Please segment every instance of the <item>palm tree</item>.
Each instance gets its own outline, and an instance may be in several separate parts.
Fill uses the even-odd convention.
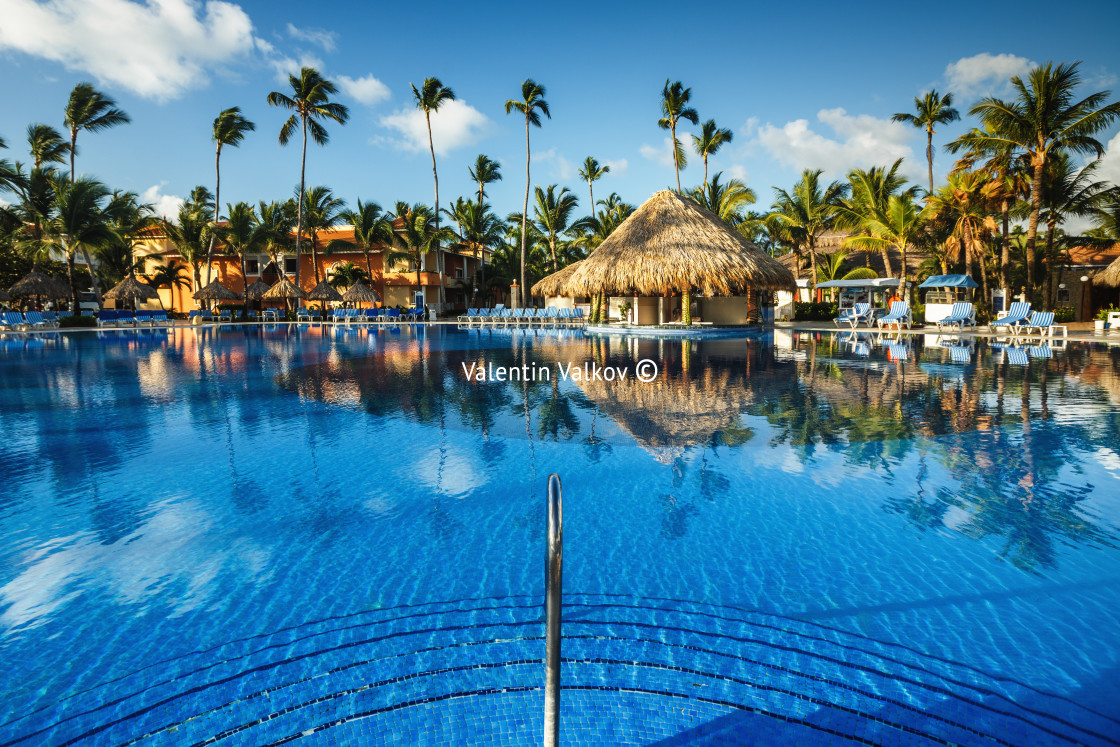
[[[527,218],[529,194],[531,185],[530,172],[530,149],[529,128],[530,124],[541,128],[541,122],[538,111],[551,118],[549,107],[544,98],[546,92],[545,87],[530,79],[526,79],[521,86],[522,99],[518,100],[506,100],[505,111],[507,115],[515,109],[525,116],[526,147],[526,185],[523,209],[521,216],[521,266],[520,279],[522,297],[527,292],[526,257]]]
[[[680,142],[676,136],[676,127],[681,118],[698,125],[699,120],[697,111],[687,105],[691,98],[691,89],[683,87],[682,83],[678,81],[672,83],[667,79],[662,93],[661,106],[662,117],[658,121],[659,128],[670,130],[673,149],[673,158],[677,184],[677,193],[681,192],[679,173],[687,164],[687,158]]]
[[[264,249],[271,237],[271,229],[259,221],[253,207],[244,201],[233,205],[227,204],[228,216],[226,225],[215,229],[228,251],[238,256],[243,284],[243,299],[246,310],[248,307],[248,279],[246,273],[245,256],[250,253],[256,253]],[[211,248],[214,243],[213,238],[210,243]]]
[[[93,269],[89,251],[111,240],[114,235],[105,213],[105,207],[111,193],[103,184],[93,179],[84,177],[72,182],[57,176],[53,182],[55,212],[43,225],[48,242],[60,249],[65,256],[74,312],[79,308],[79,292],[75,275],[75,260],[77,252],[81,251],[86,261],[95,290],[97,281]]]
[[[688,196],[705,208],[717,215],[730,226],[737,228],[746,220],[743,212],[756,201],[756,193],[739,180],[731,179],[725,184],[719,183],[723,172],[716,172],[713,176],[711,182],[688,191]]]
[[[590,200],[589,205],[593,215],[595,211],[595,203],[593,193],[593,182],[598,180],[611,171],[609,165],[600,165],[598,161],[592,156],[587,156],[581,168],[578,172],[579,177],[588,183]]]
[[[488,204],[470,202],[465,205],[459,219],[463,238],[470,243],[477,259],[480,251],[483,252],[480,264],[480,275],[479,286],[486,289],[486,251],[493,251],[494,247],[501,243],[505,234],[504,227],[501,220],[494,214]]]
[[[478,154],[474,167],[468,167],[470,177],[478,186],[478,204],[482,205],[485,195],[485,189],[486,185],[502,180],[500,164],[492,160],[484,154]]]
[[[899,173],[903,159],[899,158],[889,167],[873,167],[869,169],[853,169],[848,175],[850,186],[850,196],[840,201],[837,221],[839,226],[859,231],[866,231],[863,225],[866,218],[870,216],[882,216],[886,214],[890,198],[896,195],[917,199],[921,189],[915,185],[905,189],[906,177]],[[894,276],[889,256],[888,246],[881,243],[877,245],[881,252],[886,277]],[[901,270],[904,274],[906,270],[904,266]]]
[[[536,186],[534,211],[536,215],[535,224],[548,241],[553,271],[559,270],[556,251],[559,235],[569,229],[571,216],[578,204],[578,199],[566,188],[561,188],[557,194],[556,190],[558,185],[550,185],[545,191]]]
[[[1044,179],[1043,195],[1044,215],[1047,227],[1046,246],[1043,256],[1046,263],[1046,290],[1043,298],[1047,309],[1052,308],[1056,282],[1053,276],[1053,263],[1060,251],[1057,245],[1069,236],[1058,238],[1059,228],[1069,216],[1078,217],[1090,217],[1094,215],[1100,199],[1109,189],[1110,183],[1092,180],[1101,161],[1092,161],[1079,170],[1066,152],[1056,152],[1050,160]]]
[[[941,97],[936,90],[930,90],[921,98],[915,97],[914,101],[916,114],[912,114],[904,112],[897,113],[892,116],[892,121],[911,124],[917,128],[924,128],[927,135],[927,153],[929,192],[933,194],[933,173],[932,169],[933,159],[932,136],[935,131],[933,125],[944,124],[958,120],[960,116],[959,111],[952,107],[952,93],[947,93]]]
[[[435,203],[434,210],[436,231],[439,231],[440,214],[439,199],[438,178],[430,118],[432,111],[437,111],[444,102],[456,100],[452,89],[443,85],[438,78],[426,78],[420,90],[410,83],[411,88],[417,108],[424,112],[427,127],[432,164],[435,189]],[[446,299],[444,270],[444,259],[442,250],[437,245],[437,269],[440,281],[439,301],[441,310]]]
[[[296,223],[297,206],[294,200],[290,199],[282,203],[274,201],[270,202],[260,201],[257,207],[257,219],[260,224],[270,229],[268,241],[264,244],[264,250],[269,256],[271,263],[275,265],[281,277],[286,277],[279,255],[293,243],[291,237]]]
[[[190,287],[191,283],[190,279],[183,276],[186,271],[186,267],[174,259],[169,259],[165,264],[157,264],[150,268],[147,274],[147,283],[155,289],[166,287],[171,288],[171,311],[174,312],[175,288]],[[163,309],[162,299],[160,296],[159,301]]]
[[[1106,240],[1112,243],[1120,241],[1120,188],[1114,188],[1099,196],[1093,211],[1092,220],[1095,227],[1089,232],[1094,238]]]
[[[65,163],[69,146],[59,132],[49,125],[39,123],[29,124],[27,131],[27,138],[33,162],[34,168],[41,168],[44,163]]]
[[[718,128],[714,120],[710,119],[701,125],[701,135],[692,135],[693,144],[704,163],[704,185],[708,183],[708,158],[719,150],[723,144],[731,142],[733,138],[732,130]]]
[[[214,195],[214,222],[220,221],[220,158],[223,146],[237,147],[244,139],[247,133],[255,130],[255,124],[244,117],[239,107],[235,106],[222,111],[213,122],[213,138],[216,143],[215,168],[216,180],[216,187]],[[209,285],[211,278],[213,252],[217,236],[217,231],[211,233],[211,238],[207,253],[206,262],[207,274],[206,281]]]
[[[300,281],[300,264],[304,211],[303,198],[305,190],[305,172],[308,131],[316,144],[325,145],[330,136],[319,120],[328,119],[343,125],[348,121],[349,112],[346,106],[329,100],[330,95],[337,93],[337,88],[331,81],[324,79],[316,69],[303,66],[299,77],[289,74],[289,83],[292,89],[292,96],[279,92],[271,92],[266,99],[269,105],[281,107],[294,112],[285,122],[279,134],[280,145],[286,145],[298,127],[302,133],[301,168],[297,207],[296,234],[296,264],[295,281],[298,287]]]
[[[916,241],[924,227],[925,217],[911,194],[891,195],[884,211],[876,209],[864,215],[861,225],[868,235],[850,236],[843,241],[844,245],[868,251],[877,248],[884,251],[890,247],[899,251],[901,265],[899,277],[904,296],[909,296],[907,284],[908,279],[907,248]]]
[[[423,255],[434,250],[442,243],[446,243],[455,240],[455,234],[447,227],[436,229],[434,213],[431,208],[422,204],[417,204],[410,207],[402,217],[404,221],[403,236],[394,232],[393,237],[394,242],[403,251],[390,251],[386,261],[397,261],[406,260],[412,262],[415,266],[417,291],[422,292],[423,288],[420,275]]]
[[[981,172],[961,172],[949,173],[946,184],[931,196],[928,203],[928,217],[941,220],[951,225],[949,238],[945,242],[947,258],[951,263],[964,260],[967,274],[971,275],[973,261],[978,261],[981,271],[983,306],[987,305],[988,298],[986,264],[988,249],[986,240],[996,232],[997,225],[990,208],[991,200],[985,189],[986,178]]]
[[[196,292],[202,288],[200,268],[205,259],[213,226],[211,218],[213,214],[210,199],[199,201],[187,201],[180,207],[176,224],[164,220],[163,227],[164,233],[175,247],[182,259],[191,267],[193,274],[193,284],[192,289]],[[205,196],[209,197],[208,189]]]
[[[393,242],[393,231],[391,219],[377,203],[373,202],[364,203],[358,198],[356,210],[344,211],[340,216],[342,220],[352,226],[352,241],[337,239],[330,242],[326,248],[328,253],[345,248],[358,248],[365,256],[366,272],[372,283],[373,274],[370,255],[375,248],[380,247],[387,251]]]
[[[1026,82],[1019,76],[1012,76],[1011,83],[1018,95],[1010,102],[987,96],[972,107],[969,113],[981,119],[984,131],[974,131],[960,138],[965,146],[994,147],[1007,146],[1024,153],[1033,168],[1026,250],[1028,300],[1034,300],[1034,267],[1038,225],[1042,206],[1043,178],[1049,159],[1056,150],[1067,150],[1073,153],[1103,155],[1103,145],[1092,136],[1110,127],[1120,113],[1120,102],[1105,103],[1111,94],[1108,90],[1094,93],[1078,101],[1074,97],[1074,92],[1081,82],[1079,63],[1054,65],[1049,63],[1029,71]]]
[[[70,129],[70,179],[73,184],[76,178],[75,159],[77,148],[77,139],[79,131],[97,132],[130,122],[129,116],[122,110],[116,107],[116,102],[110,97],[96,90],[91,83],[81,82],[72,91],[65,112],[64,124]]]
[[[364,270],[353,263],[348,261],[337,265],[331,269],[330,276],[327,281],[331,286],[337,289],[347,289],[359,282],[370,284],[372,276]]]
[[[776,221],[783,224],[792,239],[808,250],[811,264],[811,279],[817,278],[816,242],[824,232],[834,227],[840,207],[840,200],[847,195],[848,186],[834,181],[822,187],[820,180],[823,170],[806,170],[802,174],[801,181],[796,185],[791,193],[775,187],[775,201],[772,207]]]
[[[112,238],[100,244],[95,251],[99,261],[98,272],[107,285],[115,285],[125,277],[144,273],[147,257],[142,256],[137,260],[137,248],[148,229],[157,223],[153,207],[149,204],[141,203],[136,192],[114,191],[104,210],[104,215],[113,232]]]
[[[302,200],[305,206],[304,228],[309,235],[311,246],[312,261],[316,283],[320,283],[320,274],[317,258],[318,236],[319,232],[328,230],[344,222],[345,203],[343,199],[335,197],[330,188],[320,185],[308,189]]]

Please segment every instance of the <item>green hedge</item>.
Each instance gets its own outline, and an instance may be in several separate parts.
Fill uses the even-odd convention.
[[[1054,310],[1055,317],[1054,322],[1060,324],[1064,324],[1073,322],[1075,318],[1075,312],[1073,308],[1064,307],[1066,308],[1059,308]]]
[[[839,315],[838,308],[838,304],[834,302],[795,302],[794,307],[794,321],[831,321]]]
[[[92,317],[70,316],[68,315],[59,317],[59,328],[91,328],[97,326],[97,320]]]

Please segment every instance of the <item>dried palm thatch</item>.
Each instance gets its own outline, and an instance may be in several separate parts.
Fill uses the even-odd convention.
[[[9,288],[9,293],[13,296],[29,297],[33,296],[54,299],[61,299],[70,296],[70,290],[61,282],[34,269]]]
[[[576,295],[567,291],[567,283],[584,260],[580,260],[565,267],[543,278],[531,287],[531,296],[541,296],[554,297]]]
[[[656,193],[619,226],[571,276],[566,287],[567,292],[585,295],[601,292],[617,295],[660,295],[672,292],[693,292],[705,295],[733,295],[749,288],[772,290],[795,288],[795,281],[791,272],[712,213],[691,200],[667,190]]]
[[[193,294],[193,299],[201,301],[216,301],[239,300],[241,297],[223,285],[218,280],[214,280],[207,286]]]
[[[354,303],[377,302],[381,301],[380,295],[375,291],[360,281],[355,283],[343,294],[342,299],[348,303]]]
[[[103,297],[106,300],[122,300],[133,299],[142,300],[158,298],[158,292],[151,286],[140,282],[130,274],[114,287],[105,293]]]
[[[263,294],[262,298],[269,299],[277,299],[306,298],[307,294],[296,286],[284,276],[279,281]]]
[[[342,295],[336,290],[324,279],[314,287],[305,297],[309,300],[315,300],[325,302],[334,302],[343,300]]]
[[[1093,284],[1114,287],[1120,286],[1120,258],[1117,258],[1102,271],[1093,277]]]
[[[0,302],[6,302],[11,300],[11,295],[7,291],[0,289]]]
[[[270,288],[268,284],[259,279],[247,287],[248,298],[251,300],[260,300]]]

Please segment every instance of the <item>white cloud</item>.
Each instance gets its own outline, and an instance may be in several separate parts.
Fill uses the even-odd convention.
[[[1098,159],[1099,165],[1095,173],[1096,179],[1107,181],[1114,185],[1120,185],[1120,134],[1116,134],[1106,145],[1105,154]]]
[[[671,168],[674,164],[673,153],[674,149],[671,137],[665,137],[662,143],[659,147],[643,143],[639,149],[640,154],[645,158],[656,162],[664,166]]]
[[[1008,90],[1010,78],[1015,75],[1024,76],[1036,63],[1026,58],[1008,54],[993,55],[988,53],[981,53],[971,57],[963,58],[948,65],[945,71],[945,78],[950,89],[959,97],[968,98],[998,93]]]
[[[324,69],[324,62],[313,55],[306,53],[301,53],[298,59],[286,56],[273,56],[269,61],[269,65],[276,71],[276,79],[282,83],[287,83],[289,75],[298,76],[302,67],[311,67],[320,70]]]
[[[745,183],[748,181],[748,172],[744,166],[737,164],[733,164],[724,170],[725,176],[730,179],[736,179]]]
[[[313,28],[300,29],[288,22],[287,27],[287,32],[289,36],[300,41],[306,42],[320,47],[325,51],[330,52],[335,50],[337,37],[335,33],[323,29]]]
[[[476,143],[487,134],[492,122],[482,113],[462,100],[453,100],[444,103],[438,111],[432,113],[431,122],[434,147],[437,154],[445,155],[452,150]],[[373,142],[409,151],[428,151],[428,136],[424,113],[417,109],[402,109],[380,118],[380,125],[398,133],[399,137],[374,137]]]
[[[389,98],[391,93],[389,88],[382,82],[371,74],[356,79],[345,75],[338,75],[335,79],[341,91],[345,94],[365,105],[371,106]]]
[[[625,157],[620,159],[604,161],[604,165],[610,168],[610,174],[616,176],[625,176],[628,172],[628,161]]]
[[[913,154],[909,142],[913,136],[913,129],[905,125],[867,115],[850,115],[842,108],[820,110],[816,118],[831,129],[838,137],[833,139],[812,130],[807,119],[794,120],[780,127],[768,123],[759,127],[757,141],[775,160],[798,169],[822,169],[830,176],[842,175],[852,168],[889,164],[898,158],[911,158]]]
[[[532,161],[549,167],[549,176],[556,179],[569,180],[576,176],[577,171],[576,166],[561,155],[555,147],[545,151],[532,153]]]
[[[180,208],[184,202],[184,198],[174,195],[163,194],[161,190],[168,183],[164,181],[145,190],[140,196],[140,202],[152,205],[157,215],[170,220],[176,219]]]
[[[0,49],[9,49],[61,63],[70,70],[91,74],[104,83],[113,83],[145,97],[161,100],[176,98],[189,89],[205,85],[213,71],[252,51],[256,45],[251,20],[239,6],[218,0],[202,4],[188,0],[149,0],[145,4],[128,0],[53,0],[47,4],[29,0],[2,0],[4,22],[0,26]]]

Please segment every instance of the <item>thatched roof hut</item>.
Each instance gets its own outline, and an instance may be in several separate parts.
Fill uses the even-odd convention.
[[[661,295],[672,292],[693,292],[708,296],[734,295],[748,288],[772,290],[796,288],[791,272],[712,213],[691,200],[668,190],[657,192],[620,225],[571,276],[566,287],[569,293],[588,295],[599,292],[617,295]]]
[[[0,289],[0,302],[6,302],[11,300],[11,295],[7,291]]]
[[[141,283],[133,275],[128,275],[119,283],[104,294],[103,299],[108,300],[121,300],[132,299],[145,300],[158,298],[158,293],[155,288],[145,283]]]
[[[32,297],[30,296],[58,299],[67,298],[70,294],[70,290],[66,285],[54,278],[46,275],[34,269],[9,288],[9,293],[13,296]]]
[[[1093,284],[1100,285],[1111,287],[1116,287],[1120,286],[1120,257],[1113,261],[1102,271],[1093,277]]]
[[[214,280],[207,286],[193,294],[193,299],[201,301],[214,301],[239,300],[241,297],[223,285],[218,280]]]
[[[260,300],[263,296],[270,288],[268,284],[259,279],[247,287],[246,291],[249,299],[252,300]]]
[[[571,277],[585,260],[579,260],[543,278],[531,287],[531,296],[546,296],[553,297],[577,295],[579,294],[567,292],[567,284]]]
[[[343,301],[350,303],[370,303],[382,301],[380,295],[375,291],[360,281],[354,283],[342,296]]]
[[[267,299],[277,299],[306,298],[307,294],[296,286],[284,276],[279,281],[263,294],[262,298]]]
[[[343,296],[324,279],[316,285],[305,297],[309,300],[317,300],[323,302],[334,302],[343,300]]]

